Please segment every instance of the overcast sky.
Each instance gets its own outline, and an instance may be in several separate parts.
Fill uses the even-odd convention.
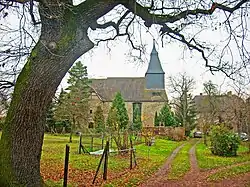
[[[147,60],[143,63],[134,62],[132,57],[128,57],[127,53],[130,47],[126,43],[120,42],[114,42],[114,46],[111,47],[111,51],[109,51],[105,45],[98,46],[89,53],[84,55],[79,59],[87,66],[88,70],[89,77],[94,78],[117,77],[144,77],[146,71],[149,63],[150,53],[152,49],[153,43],[153,39],[149,34],[148,39],[147,48]],[[194,55],[190,55],[188,51],[183,51],[183,48],[180,47],[178,43],[174,43],[167,45],[161,46],[161,42],[162,41],[158,40],[156,45],[163,70],[165,71],[166,87],[167,92],[169,86],[167,83],[167,78],[170,76],[176,76],[182,72],[186,72],[190,76],[194,78],[196,82],[196,86],[193,94],[198,94],[203,92],[203,83],[209,80],[211,80],[219,86],[221,86],[222,92],[224,92],[228,90],[227,84],[229,80],[225,78],[224,74],[219,72],[214,75],[205,67],[205,61],[201,59],[199,54]],[[67,75],[60,86],[65,87],[66,83]],[[183,59],[183,52],[187,53]]]
[[[131,47],[128,43],[125,43],[125,38],[120,38],[119,41],[112,41],[108,43],[109,47],[108,49],[106,43],[102,43],[86,54],[79,59],[88,67],[88,73],[91,78],[120,77],[144,77],[145,73],[147,69],[154,39],[156,39],[156,46],[163,69],[165,72],[166,86],[166,90],[169,91],[169,87],[167,79],[170,76],[176,76],[180,73],[185,72],[190,76],[194,78],[196,82],[196,86],[193,94],[198,94],[203,92],[203,83],[210,80],[219,86],[220,92],[223,93],[233,89],[227,85],[233,83],[223,73],[218,72],[213,75],[211,73],[205,66],[205,61],[201,58],[201,54],[194,51],[190,52],[188,49],[184,50],[184,45],[176,41],[167,44],[168,38],[163,40],[165,41],[163,47],[159,35],[160,27],[153,25],[149,30],[145,27],[140,30],[135,25],[133,35],[135,34],[134,41],[135,43],[139,41],[146,45],[146,60],[142,63],[135,62],[132,56],[127,55]],[[225,14],[217,10],[212,18],[205,21],[207,22],[202,23],[200,27],[189,27],[183,30],[187,39],[194,36],[207,44],[213,44],[209,47],[215,47],[218,56],[226,43],[226,39],[228,34],[224,27],[219,23],[226,20]],[[90,30],[89,35],[92,41],[95,42],[97,38],[105,38],[105,34],[113,32],[103,32]],[[111,12],[98,20],[100,24],[114,19],[115,9],[113,14],[111,10]],[[234,46],[230,46],[232,51],[235,52],[233,61],[235,62],[239,59],[237,56],[237,48]],[[210,64],[216,64],[218,60],[214,54],[211,58]],[[65,86],[67,75],[61,84]],[[233,25],[237,25],[237,20],[236,23],[230,23]],[[230,60],[231,50],[228,55]],[[140,18],[136,21],[140,22]]]
[[[146,45],[146,60],[142,63],[135,62],[131,56],[127,55],[130,48],[132,47],[127,43],[125,43],[125,38],[120,38],[116,41],[110,41],[108,45],[111,47],[108,49],[106,43],[102,43],[83,56],[79,59],[87,66],[89,77],[93,78],[116,77],[144,77],[148,64],[153,43],[153,39],[156,39],[156,48],[158,51],[160,60],[164,71],[165,71],[166,89],[168,91],[169,86],[166,79],[170,76],[175,76],[179,73],[185,72],[190,76],[194,78],[196,82],[196,86],[193,93],[198,94],[203,91],[203,83],[210,80],[220,86],[222,93],[233,89],[227,86],[230,81],[223,73],[219,72],[212,75],[205,66],[205,61],[201,58],[201,54],[197,52],[190,52],[188,49],[183,51],[183,45],[177,42],[166,43],[162,46],[161,40],[159,37],[159,30],[160,28],[153,25],[149,30],[143,28],[140,32],[136,27],[134,28],[135,32],[134,42],[142,41],[142,43]],[[219,18],[219,22],[211,20],[206,22],[206,26],[200,26],[201,32],[195,27],[191,27],[183,31],[192,35],[199,31],[198,39],[208,43],[212,42],[216,46],[220,46],[227,35],[225,34],[225,30],[216,24],[225,19],[221,14],[218,14]],[[100,31],[93,31],[89,28],[89,36],[95,44],[98,37],[105,38],[105,34],[113,32],[104,31],[102,34]],[[13,14],[1,21],[5,24],[9,22],[14,27],[16,22],[16,27],[18,28],[17,20],[18,16]],[[114,12],[111,11],[109,14],[101,18],[97,21],[101,23],[110,19],[114,19]],[[39,34],[38,30],[26,28],[37,41]],[[68,86],[66,84],[68,76],[66,76],[63,80],[59,88]],[[237,60],[236,55],[233,60]],[[233,52],[236,48],[232,47]],[[220,12],[218,11],[214,14],[215,15]],[[5,36],[9,36],[8,32]],[[116,10],[114,10],[117,15]],[[30,19],[29,16],[26,17]]]

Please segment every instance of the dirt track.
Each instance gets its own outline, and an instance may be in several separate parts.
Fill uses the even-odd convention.
[[[172,160],[174,159],[176,155],[184,145],[184,144],[175,149],[171,155],[167,160],[163,166],[152,176],[147,181],[140,185],[140,187],[206,187],[210,186],[217,187],[250,187],[250,172],[233,178],[227,179],[217,182],[208,182],[206,179],[209,175],[217,172],[223,169],[233,167],[231,166],[223,167],[204,171],[200,171],[197,161],[195,151],[195,147],[198,142],[196,142],[192,147],[189,152],[189,158],[191,167],[189,171],[182,179],[176,180],[168,180],[167,177],[169,171],[171,167]],[[236,164],[232,166],[239,165],[240,164]]]

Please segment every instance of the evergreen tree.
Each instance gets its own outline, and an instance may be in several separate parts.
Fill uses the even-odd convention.
[[[142,129],[142,125],[141,116],[139,109],[139,108],[136,107],[134,111],[133,110],[134,114],[133,113],[134,117],[135,117],[133,122],[133,126],[132,130],[138,131]]]
[[[105,128],[105,124],[104,119],[103,111],[100,105],[98,105],[96,110],[94,114],[94,119],[95,125],[97,132],[103,132]]]
[[[83,128],[83,127],[87,128],[88,124],[89,107],[88,102],[90,92],[89,89],[89,81],[87,75],[87,67],[82,64],[81,62],[77,62],[69,71],[70,76],[67,82],[68,82],[69,86],[67,89],[69,91],[68,93],[63,91],[60,95],[59,98],[59,102],[56,111],[56,116],[59,121],[68,121],[71,125],[71,136],[74,129],[79,128]]]
[[[55,107],[54,116],[57,122],[58,121],[62,121],[68,119],[69,119],[69,114],[67,110],[68,103],[67,102],[68,93],[66,92],[65,92],[62,88],[58,98],[56,104],[55,102]]]
[[[160,112],[159,117],[160,122],[164,124],[164,126],[176,126],[177,124],[177,123],[175,119],[174,114],[171,110],[169,105],[167,104],[165,104],[162,108]]]
[[[154,126],[159,126],[160,120],[159,122],[159,117],[157,111],[155,113],[154,122]]]
[[[47,112],[46,123],[46,130],[52,132],[50,133],[55,133],[59,132],[64,133],[69,130],[71,125],[70,126],[69,118],[69,114],[68,114],[66,106],[64,102],[65,102],[65,98],[67,98],[67,92],[65,92],[62,88],[59,96],[56,100],[56,97],[52,102]]]
[[[121,93],[118,92],[115,96],[114,100],[113,100],[111,108],[110,108],[107,120],[107,124],[113,135],[112,137],[116,143],[117,147],[119,150],[123,149],[127,149],[127,138],[128,138],[125,130],[127,129],[129,120],[126,107],[123,99]],[[123,138],[122,137],[121,131],[123,131]],[[122,139],[123,140],[123,144],[122,141]]]
[[[126,109],[124,101],[120,92],[118,92],[115,96],[114,100],[113,100],[111,108],[113,109],[114,107],[117,111],[117,120],[119,127],[119,129],[126,129],[128,125],[129,118],[128,117],[127,109]]]
[[[71,115],[72,123],[75,123],[74,128],[78,127],[79,128],[86,127],[88,126],[88,122],[89,108],[88,101],[90,93],[89,86],[90,81],[88,80],[87,67],[85,66],[79,61],[80,62],[76,62],[76,63],[69,71],[70,76],[68,80],[69,87],[66,89],[70,91],[67,100],[68,106],[70,110]]]
[[[54,117],[55,103],[56,102],[52,101],[48,109],[47,108],[46,118],[45,131],[48,132],[54,133],[55,125],[56,120],[55,119]]]
[[[187,94],[185,97],[180,99],[175,102],[176,109],[175,113],[176,117],[176,121],[185,127],[185,134],[188,135],[189,135],[192,130],[196,127],[196,110],[194,101],[191,94]]]
[[[110,131],[111,130],[112,132],[117,131],[118,131],[119,128],[118,127],[117,111],[116,108],[112,108],[112,106],[109,110],[109,111],[106,123]]]

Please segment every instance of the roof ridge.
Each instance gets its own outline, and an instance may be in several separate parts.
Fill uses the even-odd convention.
[[[89,78],[92,80],[101,80],[114,79],[145,79],[145,77],[107,77],[105,78]]]

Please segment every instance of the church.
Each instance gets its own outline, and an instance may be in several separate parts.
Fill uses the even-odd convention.
[[[155,45],[155,42],[153,42],[153,47],[150,56],[150,61],[146,72],[144,77],[111,77],[100,79],[91,79],[91,84],[90,109],[90,119],[93,119],[93,114],[99,104],[103,108],[104,114],[105,119],[107,119],[108,113],[111,106],[116,93],[120,92],[125,102],[126,107],[128,112],[129,120],[132,121],[133,117],[133,112],[137,107],[141,116],[142,124],[145,127],[150,127],[154,126],[154,120],[155,112],[159,112],[162,107],[168,100],[167,95],[165,89],[165,73],[162,68]],[[93,120],[90,120],[89,126],[90,128],[95,126]]]

